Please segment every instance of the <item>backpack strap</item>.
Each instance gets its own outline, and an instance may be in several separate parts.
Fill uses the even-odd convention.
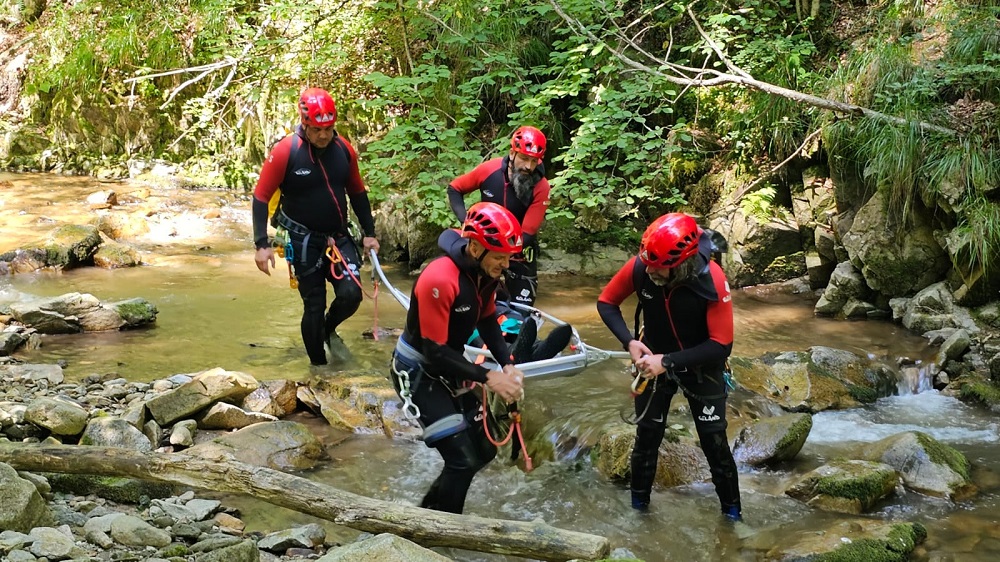
[[[633,334],[636,339],[641,338],[640,327],[641,316],[642,312],[641,297],[639,293],[646,277],[646,266],[637,256],[634,263],[632,275],[633,287],[637,295],[637,303],[634,315],[634,330]]]

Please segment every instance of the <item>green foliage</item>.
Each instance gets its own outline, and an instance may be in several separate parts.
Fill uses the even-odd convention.
[[[775,187],[768,185],[745,195],[740,202],[741,210],[747,215],[752,216],[763,222],[768,221],[773,215],[772,209],[774,198],[777,192]]]

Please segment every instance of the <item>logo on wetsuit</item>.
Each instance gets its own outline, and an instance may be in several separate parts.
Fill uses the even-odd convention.
[[[704,415],[698,416],[698,420],[706,422],[712,422],[717,421],[721,419],[718,415],[715,415],[715,406],[705,406],[702,411]]]

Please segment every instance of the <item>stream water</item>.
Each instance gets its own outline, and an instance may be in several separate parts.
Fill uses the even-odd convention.
[[[652,512],[640,516],[630,508],[626,488],[601,477],[589,461],[588,448],[602,427],[615,420],[629,401],[623,361],[608,360],[569,378],[529,381],[525,391],[530,400],[546,401],[553,418],[540,434],[555,443],[556,459],[529,472],[494,461],[474,480],[466,511],[478,515],[524,520],[540,518],[554,526],[608,536],[617,552],[648,560],[756,560],[762,558],[761,546],[794,532],[825,529],[841,516],[815,511],[781,493],[795,476],[836,457],[849,457],[864,444],[901,431],[919,429],[964,452],[974,464],[979,496],[958,504],[913,493],[895,495],[868,517],[922,522],[930,535],[913,560],[1000,560],[1000,519],[998,426],[994,415],[933,391],[889,397],[862,409],[817,414],[809,437],[794,465],[764,470],[741,469],[745,519],[756,535],[743,541],[721,519],[710,483],[654,491]],[[154,328],[116,333],[44,336],[42,348],[16,355],[28,362],[63,362],[68,379],[112,371],[130,380],[144,381],[216,367],[244,371],[261,380],[283,378],[302,380],[311,376],[298,331],[301,306],[297,292],[289,289],[283,262],[273,277],[263,276],[253,265],[247,201],[230,193],[165,191],[171,212],[149,216],[151,231],[134,242],[144,253],[145,266],[113,271],[91,268],[0,277],[0,305],[29,295],[52,296],[72,291],[90,293],[105,301],[141,296],[156,304],[160,312]],[[767,289],[736,291],[736,355],[749,356],[825,345],[891,361],[903,356],[919,360],[932,356],[923,339],[890,322],[851,322],[813,317],[811,299]],[[308,415],[296,415],[330,444],[331,460],[308,474],[309,478],[374,498],[416,504],[441,467],[437,453],[420,444],[362,435],[347,435]],[[99,183],[89,178],[0,174],[0,252],[22,245],[64,221],[87,222],[92,213],[79,211],[86,195],[105,188],[128,192],[134,185]],[[616,344],[596,315],[595,302],[604,279],[541,277],[538,307],[575,325],[586,343],[611,350]],[[366,299],[360,311],[340,329],[354,356],[352,368],[383,369],[394,341],[369,341],[360,335],[373,324],[373,302]],[[241,509],[249,530],[280,529],[312,518],[245,498],[225,498]],[[404,309],[384,291],[378,298],[378,325],[401,328]],[[459,561],[500,561],[514,558],[445,549],[440,552]],[[393,283],[407,294],[413,277],[385,263]],[[351,540],[357,533],[324,523],[335,540]],[[671,423],[691,424],[689,413],[671,414]]]

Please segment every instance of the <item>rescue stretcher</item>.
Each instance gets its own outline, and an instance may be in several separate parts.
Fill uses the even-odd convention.
[[[628,352],[606,350],[588,345],[582,340],[575,328],[571,327],[572,333],[569,345],[564,350],[554,357],[547,359],[523,363],[516,365],[526,377],[540,379],[575,375],[583,371],[587,366],[599,363],[610,358],[623,359],[630,359]],[[393,286],[386,276],[375,252],[371,251],[370,256],[373,269],[380,279],[383,286],[405,309],[409,309],[409,296]],[[509,303],[527,317],[533,316],[558,326],[569,324],[537,308],[517,303]],[[485,357],[484,366],[489,369],[499,369],[490,352],[483,348],[465,345],[465,356],[473,362],[481,356]]]

